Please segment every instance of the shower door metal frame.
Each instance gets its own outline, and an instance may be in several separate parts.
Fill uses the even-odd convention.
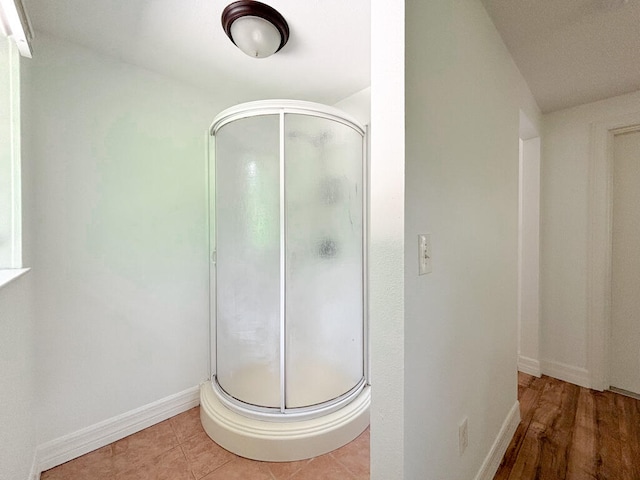
[[[368,186],[369,170],[368,126],[364,128],[337,109],[314,103],[288,100],[272,100],[246,103],[223,111],[213,121],[208,131],[208,156],[207,160],[208,180],[210,267],[209,279],[215,283],[215,288],[209,287],[210,309],[209,329],[210,349],[210,380],[222,403],[232,410],[251,418],[279,421],[300,420],[315,418],[336,411],[352,401],[369,383],[370,370],[369,351],[368,278],[369,194]],[[361,136],[362,196],[362,229],[361,233],[362,257],[362,358],[363,376],[355,386],[339,396],[321,403],[303,407],[287,408],[286,402],[286,212],[285,171],[285,118],[286,114],[296,114],[316,117],[338,122],[356,131]],[[228,394],[217,382],[217,265],[216,176],[215,133],[225,125],[236,120],[265,115],[279,115],[279,177],[280,203],[279,207],[280,235],[280,368],[280,408],[266,407],[246,403]]]

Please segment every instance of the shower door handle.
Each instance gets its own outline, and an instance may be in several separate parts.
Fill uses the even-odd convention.
[[[211,253],[211,263],[215,265],[216,265],[217,259],[217,254],[216,250],[213,250]]]

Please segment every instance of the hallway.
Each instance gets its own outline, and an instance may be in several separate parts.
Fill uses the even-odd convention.
[[[519,372],[518,377],[518,393],[522,420],[509,446],[494,480],[526,480],[530,479],[551,480],[581,480],[586,479],[619,480],[640,480],[640,401],[607,391],[600,392],[584,388],[546,376],[538,378]]]

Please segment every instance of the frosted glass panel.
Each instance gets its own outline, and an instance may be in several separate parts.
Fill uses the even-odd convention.
[[[220,385],[228,394],[247,403],[271,407],[280,407],[280,247],[279,126],[279,115],[265,115],[236,120],[221,127],[216,134],[216,173],[217,289],[217,378]]]
[[[363,378],[363,275],[362,136],[347,125],[321,118],[287,113],[285,121],[286,252],[286,407],[291,408],[312,405],[332,399],[352,389]]]

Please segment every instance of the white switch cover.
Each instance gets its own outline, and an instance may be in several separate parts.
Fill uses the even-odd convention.
[[[419,246],[419,275],[423,275],[432,272],[432,259],[431,238],[431,234],[418,234]]]

